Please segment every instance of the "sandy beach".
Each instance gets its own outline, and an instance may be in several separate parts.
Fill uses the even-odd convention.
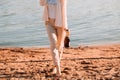
[[[108,45],[104,45],[92,46],[87,46],[71,47],[67,49],[64,49],[64,52],[61,63],[62,75],[61,79],[59,80],[120,80],[120,44],[112,44]],[[53,64],[50,52],[49,53],[49,48],[30,47],[31,48],[15,47],[1,47],[0,50],[0,80],[54,80],[54,77],[55,75],[51,73],[52,71]]]

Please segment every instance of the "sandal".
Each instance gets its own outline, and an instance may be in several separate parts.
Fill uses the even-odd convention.
[[[69,48],[70,46],[70,32],[67,28],[66,31],[66,35],[64,41],[64,46],[65,48]]]

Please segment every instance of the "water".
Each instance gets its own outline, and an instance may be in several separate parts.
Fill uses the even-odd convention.
[[[103,44],[106,43],[120,43],[120,4],[119,6],[120,0],[68,0],[68,24],[71,31],[71,44],[72,46],[85,45]],[[39,6],[39,0],[0,0],[0,46],[48,46],[49,44],[45,28],[44,23],[41,18],[42,18],[43,11],[43,7]]]

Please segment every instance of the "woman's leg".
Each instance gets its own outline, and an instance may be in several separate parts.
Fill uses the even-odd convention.
[[[55,19],[53,19],[49,18],[49,20],[48,24],[51,24],[53,28],[54,27],[56,29],[56,33],[57,37],[56,47],[58,48],[59,54],[60,59],[61,59],[63,52],[64,42],[66,34],[66,26],[65,28],[61,27],[55,26]]]
[[[57,37],[56,30],[52,25],[48,24],[47,23],[46,27],[48,35],[50,42],[50,46],[53,60],[55,66],[56,66],[58,76],[59,75],[61,75],[60,65],[60,61],[59,52],[57,46],[56,47],[57,41]]]
[[[64,29],[61,27],[56,27],[57,31],[57,46],[59,51],[59,55],[60,59],[61,59],[63,52],[64,45],[64,41],[66,33]]]

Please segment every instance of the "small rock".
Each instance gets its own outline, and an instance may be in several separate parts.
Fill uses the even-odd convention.
[[[89,66],[85,66],[82,68],[87,69],[89,68]]]
[[[81,64],[91,64],[91,62],[86,61],[82,61]]]
[[[65,68],[63,69],[65,70],[70,70],[72,69],[67,67]]]
[[[75,77],[79,76],[79,74],[75,73],[71,76],[77,76]]]
[[[62,73],[69,74],[69,72],[65,70],[63,71],[62,72]]]

